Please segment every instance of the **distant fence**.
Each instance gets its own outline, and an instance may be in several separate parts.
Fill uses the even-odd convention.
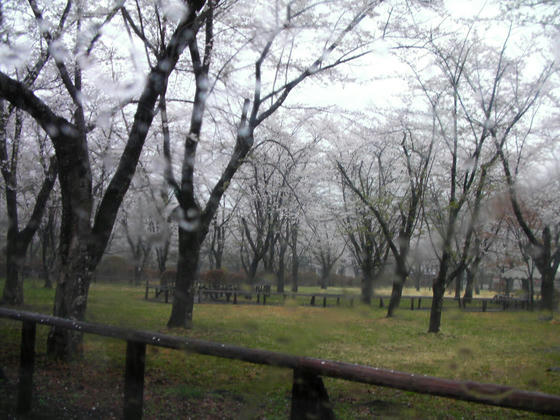
[[[32,380],[34,368],[36,324],[48,325],[127,341],[125,369],[125,382],[123,416],[126,420],[142,418],[143,404],[144,372],[147,345],[176,349],[211,356],[233,359],[258,364],[293,369],[293,379],[291,409],[291,419],[306,419],[310,418],[333,419],[334,413],[321,377],[329,377],[461,400],[560,416],[560,396],[519,390],[505,386],[465,381],[457,381],[376,368],[372,367],[241,347],[194,339],[70,320],[36,313],[0,308],[0,318],[6,318],[22,322],[21,351],[17,405],[18,414],[25,414],[31,410],[32,396]]]
[[[327,308],[327,302],[336,302],[337,307],[344,299],[352,306],[355,300],[360,300],[360,295],[327,293],[318,292],[314,293],[278,292],[259,290],[254,291],[230,288],[210,288],[198,287],[196,291],[197,301],[202,302],[204,298],[209,298],[215,301],[221,299],[227,303],[238,304],[240,298],[253,299],[258,304],[266,305],[267,299],[270,304],[270,298],[275,297],[283,303],[288,298],[294,299],[299,297],[309,299],[309,306],[321,305]],[[460,309],[477,310],[478,306],[483,313],[491,309],[507,310],[512,309],[529,309],[530,305],[528,299],[503,296],[496,296],[492,298],[485,298],[475,297],[467,299],[459,299],[449,296],[445,296],[443,301],[455,301]],[[154,290],[154,297],[164,296],[164,300],[167,304],[174,291],[174,286],[168,285],[155,285],[147,283],[145,287],[145,300],[149,298],[150,290]],[[427,309],[427,306],[422,307],[422,302],[431,301],[432,296],[415,295],[401,296],[401,303],[410,301],[410,310],[421,309]],[[381,308],[385,306],[385,302],[391,298],[387,295],[376,295],[372,297],[372,302],[378,300]]]

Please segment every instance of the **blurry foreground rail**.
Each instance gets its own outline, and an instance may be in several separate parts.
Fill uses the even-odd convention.
[[[465,381],[457,381],[376,368],[366,366],[291,355],[277,352],[247,348],[151,332],[76,321],[36,313],[0,308],[0,317],[22,322],[21,356],[18,391],[18,412],[23,415],[31,410],[32,392],[32,380],[34,365],[36,324],[49,325],[127,341],[125,375],[124,409],[123,414],[124,419],[142,418],[143,392],[146,345],[158,346],[201,354],[238,360],[253,363],[293,369],[291,419],[315,418],[333,419],[334,415],[328,395],[321,378],[323,376],[358,382],[491,405],[560,416],[560,396],[519,390],[505,386]]]

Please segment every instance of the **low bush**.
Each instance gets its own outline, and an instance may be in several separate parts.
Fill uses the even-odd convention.
[[[115,255],[104,256],[99,264],[95,272],[95,276],[96,280],[111,282],[129,282],[133,277],[134,267],[125,257]]]

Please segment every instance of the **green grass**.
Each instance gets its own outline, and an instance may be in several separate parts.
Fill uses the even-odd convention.
[[[167,329],[165,325],[172,305],[144,299],[144,289],[122,285],[92,284],[88,303],[87,321],[193,337],[213,341],[374,366],[453,379],[498,383],[547,393],[560,394],[560,373],[548,368],[560,366],[560,323],[539,312],[461,312],[452,305],[444,311],[441,334],[427,334],[429,311],[409,311],[409,300],[404,300],[395,318],[385,319],[385,310],[372,306],[311,307],[287,303],[283,306],[200,304],[195,307],[193,330]],[[149,346],[147,351],[145,413],[146,418],[171,418],[182,415],[180,410],[191,410],[195,418],[285,418],[289,415],[291,371],[158,348]],[[120,413],[125,343],[86,334],[84,360],[66,365],[54,364],[44,357],[47,327],[39,327],[37,340],[38,362],[36,385],[45,407],[63,396],[68,406],[88,407],[97,405],[98,414]],[[325,383],[338,418],[489,418],[538,417],[532,414],[433,397],[326,378]],[[16,381],[20,323],[0,319],[3,342],[0,351],[0,362],[8,377]],[[50,314],[54,291],[41,288],[39,282],[26,282],[24,309]]]

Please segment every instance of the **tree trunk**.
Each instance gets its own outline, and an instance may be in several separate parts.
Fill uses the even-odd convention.
[[[8,240],[6,260],[7,265],[6,280],[4,287],[2,300],[6,303],[12,305],[21,305],[24,303],[23,282],[23,277],[20,271],[25,259],[25,249],[21,250],[17,238],[12,240]]]
[[[296,292],[298,291],[298,279],[299,265],[299,261],[297,257],[297,255],[293,255],[292,258],[291,271],[292,275],[292,279],[291,291],[295,293]]]
[[[142,272],[143,270],[141,266],[140,267],[141,262],[139,261],[137,261],[134,268],[134,276],[133,283],[134,281],[134,286],[138,286],[141,282],[142,276]]]
[[[158,269],[160,276],[166,271],[166,266],[168,255],[169,250],[170,242],[169,238],[166,238],[163,247],[157,247],[156,250],[156,255],[157,259]]]
[[[361,290],[361,302],[370,306],[373,295],[373,288],[374,276],[372,264],[363,264],[361,269],[362,273]]]
[[[277,285],[277,291],[278,293],[282,293],[284,292],[285,280],[285,254],[286,248],[285,246],[281,246],[278,257],[278,262]]]
[[[471,303],[473,297],[474,279],[474,275],[473,270],[467,268],[466,273],[466,284],[465,291],[463,296],[463,300],[465,304]]]
[[[66,261],[61,267],[57,283],[53,313],[56,316],[84,322],[92,273],[88,263],[90,258],[85,244],[81,244],[73,249]],[[82,339],[83,334],[78,331],[52,327],[47,340],[47,353],[57,359],[68,360],[81,357],[83,352]]]
[[[461,273],[458,273],[455,279],[455,296],[454,296],[456,300],[459,300],[461,296],[462,284],[462,280],[463,272],[459,272]]]
[[[283,256],[279,258],[279,263],[277,277],[277,292],[279,293],[283,293],[284,291],[285,279],[285,265]]]
[[[321,268],[319,284],[321,289],[326,290],[328,286],[328,279],[330,272],[330,267],[328,268],[323,265],[323,267]]]
[[[50,223],[52,218],[51,213],[49,213],[49,221],[47,226],[44,230],[40,232],[41,244],[41,249],[42,275],[44,282],[44,287],[50,289],[52,288],[51,269],[49,250],[52,252],[50,239],[51,231],[51,227]]]
[[[275,247],[275,244],[276,240],[271,240],[269,245],[268,250],[264,255],[263,259],[262,259],[265,272],[270,274],[274,272]]]
[[[388,306],[387,317],[392,317],[396,308],[399,306],[402,295],[402,290],[408,276],[408,271],[406,268],[406,263],[404,259],[397,261],[396,272],[396,278],[393,284],[391,296],[390,301]]]
[[[247,276],[248,274],[248,281],[251,285],[255,283],[258,266],[260,259],[256,258],[253,258],[248,269]]]
[[[534,309],[534,283],[533,270],[531,270],[528,281],[529,291],[528,297],[529,303],[529,308],[532,312]]]
[[[447,275],[449,261],[450,257],[449,252],[444,251],[440,264],[438,275],[435,280],[432,287],[433,289],[433,294],[428,332],[438,333],[440,329],[442,311],[443,307],[443,299],[445,291],[445,286]]]
[[[179,228],[179,253],[175,286],[175,292],[173,302],[171,315],[167,325],[169,327],[175,327],[192,328],[195,289],[195,285],[198,273],[198,268],[201,246],[198,230],[188,231]]]
[[[92,240],[92,229],[90,223],[93,204],[91,181],[91,172],[87,152],[87,143],[81,139],[67,136],[65,145],[69,150],[64,149],[61,153],[57,150],[59,166],[59,181],[62,193],[62,212],[60,236],[60,269],[57,280],[53,313],[54,316],[80,321],[84,321],[90,284],[93,272],[102,255],[102,248],[97,248],[98,243]],[[52,327],[47,340],[47,351],[49,355],[58,359],[66,360],[82,357],[82,334],[78,332]]]
[[[222,252],[218,252],[214,254],[215,264],[215,269],[219,270],[223,269],[222,268],[223,250],[220,251]]]
[[[554,272],[548,267],[541,271],[541,295],[542,309],[553,311],[555,307],[554,290]]]

